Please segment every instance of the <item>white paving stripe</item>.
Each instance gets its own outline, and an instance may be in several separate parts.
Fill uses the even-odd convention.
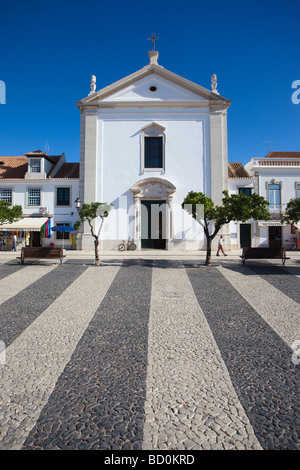
[[[58,265],[52,264],[54,265],[40,266],[35,265],[31,266],[28,266],[15,272],[0,280],[0,304],[1,304],[13,297],[46,274],[52,271]]]
[[[300,340],[300,308],[299,304],[277,289],[249,268],[245,267],[237,267],[228,269],[220,266],[218,269],[222,274],[256,311],[284,341],[290,348],[295,340]]]
[[[6,362],[0,366],[0,449],[20,449],[27,436],[35,424],[53,389],[59,376],[63,370],[94,314],[98,308],[120,267],[116,266],[101,268],[90,267],[78,278],[6,349]]]
[[[185,270],[181,268],[162,269],[155,267],[153,271],[151,305],[149,325],[148,366],[147,374],[143,449],[153,450],[158,449],[162,450],[171,449],[181,450],[188,449],[261,449],[244,410],[240,403],[223,360],[204,315],[198,303]]]

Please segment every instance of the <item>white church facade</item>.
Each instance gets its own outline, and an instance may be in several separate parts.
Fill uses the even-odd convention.
[[[212,89],[208,90],[158,65],[158,52],[153,50],[149,54],[149,64],[136,72],[96,92],[96,77],[92,75],[91,90],[87,97],[77,102],[81,114],[80,141],[80,174],[79,197],[83,203],[99,202],[109,203],[114,206],[105,222],[101,236],[102,249],[114,250],[122,240],[133,240],[139,249],[147,248],[168,249],[204,249],[204,235],[201,227],[181,207],[184,198],[190,190],[203,192],[217,204],[221,202],[222,192],[228,185],[227,127],[227,112],[231,102],[217,92],[216,75],[212,76]],[[84,224],[78,237],[79,249],[92,249],[93,243],[89,227]]]

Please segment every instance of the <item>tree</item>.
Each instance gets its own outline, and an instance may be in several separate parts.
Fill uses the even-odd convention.
[[[82,204],[82,205],[78,212],[80,219],[74,225],[74,227],[77,231],[79,228],[81,223],[86,222],[88,223],[91,231],[92,236],[94,237],[95,255],[95,265],[100,267],[100,236],[104,221],[104,219],[108,216],[112,206],[111,204],[97,202],[93,202],[90,204]],[[97,234],[95,231],[94,225],[94,221],[97,217],[101,217],[101,221]]]
[[[282,218],[282,223],[294,224],[300,221],[300,198],[294,198],[289,201],[286,208],[285,213]]]
[[[207,242],[206,251],[206,261],[204,265],[211,266],[211,246],[213,240],[223,225],[227,224],[231,221],[240,221],[245,222],[252,218],[255,220],[267,220],[271,218],[267,208],[269,204],[264,198],[255,193],[249,196],[242,193],[229,196],[228,191],[223,191],[222,206],[215,205],[211,199],[201,192],[190,191],[185,198],[181,206],[196,219],[203,227]]]
[[[4,201],[0,201],[0,226],[6,223],[12,223],[22,218],[22,206],[18,205],[11,207],[9,202]]]

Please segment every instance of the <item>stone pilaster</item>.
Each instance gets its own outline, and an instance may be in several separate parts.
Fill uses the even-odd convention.
[[[221,204],[222,200],[222,191],[228,188],[228,161],[227,138],[227,111],[222,108],[218,108],[212,107],[210,114],[210,143],[211,165],[211,198],[215,204]]]
[[[97,172],[97,150],[98,130],[97,113],[92,111],[81,110],[80,143],[80,177],[79,196],[82,203],[88,203],[95,202],[97,198],[97,180],[96,176]],[[93,249],[94,245],[93,237],[91,236],[90,229],[87,223],[83,223],[83,232],[81,237],[81,249]]]

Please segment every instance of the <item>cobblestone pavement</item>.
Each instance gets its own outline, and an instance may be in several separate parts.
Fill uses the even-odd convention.
[[[284,266],[268,261],[249,262],[244,268],[238,257],[233,255],[215,260],[212,268],[204,267],[202,256],[146,255],[104,256],[101,267],[94,267],[92,256],[69,253],[62,267],[54,262],[33,261],[21,266],[13,255],[0,256],[0,347],[0,381],[0,449],[200,450],[205,449],[286,449],[300,450],[300,414],[299,397],[300,387],[300,257],[296,255]]]

